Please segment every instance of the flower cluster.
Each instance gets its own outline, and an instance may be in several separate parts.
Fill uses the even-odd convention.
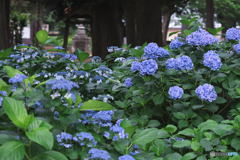
[[[119,138],[123,139],[128,138],[128,133],[124,133],[124,130],[121,126],[120,128],[120,123],[122,119],[121,120],[111,127],[110,130],[111,131],[115,134],[117,135],[114,135],[112,140],[115,141],[119,139],[117,138]]]
[[[226,33],[226,39],[229,40],[233,40],[237,41],[240,40],[240,30],[237,29],[233,27],[233,28],[228,29]]]
[[[110,99],[114,100],[114,97],[109,94],[105,95],[98,95],[98,97],[94,97],[91,99],[96,100],[100,100],[104,102],[109,102],[109,98]]]
[[[195,91],[197,95],[201,100],[205,100],[211,102],[217,99],[217,96],[216,91],[215,91],[213,86],[209,84],[203,84],[205,85],[200,85]]]
[[[107,160],[111,159],[111,157],[107,151],[98,149],[97,148],[93,148],[89,150],[88,155],[90,159],[94,159]]]
[[[27,75],[21,74],[16,73],[15,76],[9,79],[9,83],[15,84],[19,82],[21,82],[25,79],[29,77],[25,76]]]
[[[100,111],[98,112],[92,116],[93,120],[93,124],[97,124],[103,127],[108,127],[112,126],[112,121],[111,123],[113,111]]]
[[[91,63],[100,63],[101,61],[101,57],[97,56],[93,56],[91,59]]]
[[[175,50],[179,48],[180,47],[186,43],[179,41],[180,38],[178,37],[176,38],[175,39],[171,41],[170,45],[170,49]]]
[[[221,61],[220,57],[219,57],[217,53],[216,55],[216,51],[215,51],[209,50],[211,51],[206,52],[203,57],[204,57],[203,64],[206,66],[211,68],[211,70],[215,71],[220,69],[222,64]]]
[[[91,147],[96,146],[97,143],[91,133],[83,132],[79,133],[77,133],[76,136],[73,137],[73,139],[74,141],[79,143],[80,146],[84,146]]]
[[[140,74],[144,76],[147,75],[154,75],[156,71],[158,68],[158,66],[155,60],[151,59],[150,60],[146,60],[141,63]]]
[[[133,72],[140,71],[141,67],[141,63],[137,61],[134,61],[131,66],[131,71]]]
[[[3,97],[7,96],[7,92],[6,91],[0,91],[0,106],[2,106]],[[2,96],[4,96],[2,97]]]
[[[121,156],[120,155],[119,160],[135,160],[132,156],[128,155],[123,155],[125,156]]]
[[[131,87],[133,84],[134,83],[130,81],[133,80],[131,78],[127,78],[125,81],[126,88],[127,87]]]
[[[235,52],[239,54],[240,52],[240,43],[235,45],[234,44],[234,48]]]
[[[198,30],[192,33],[186,37],[186,41],[189,45],[198,46],[204,46],[212,44],[219,41],[218,40],[218,39],[212,35],[208,32],[200,28]]]
[[[193,69],[193,65],[192,61],[190,57],[183,55],[185,56],[180,57],[176,59],[172,58],[168,59],[166,63],[166,68],[169,69],[175,69],[179,71],[180,70],[185,70],[183,69],[189,70]]]
[[[75,88],[79,88],[79,85],[77,83],[64,79],[60,78],[62,79],[52,79],[50,80],[46,83],[47,87],[47,88],[51,88],[53,90],[59,90],[64,89],[68,91],[72,91],[70,90],[75,87]]]
[[[69,148],[73,146],[73,144],[71,142],[73,136],[70,134],[65,132],[61,132],[63,133],[56,135],[57,139],[57,141],[58,141],[60,146],[64,146],[65,148]]]
[[[169,57],[169,52],[161,47],[160,47],[155,43],[150,43],[145,47],[144,48],[144,55],[142,55],[149,59],[155,59],[160,58]]]
[[[172,88],[171,86],[168,92],[170,96],[170,98],[176,100],[176,99],[180,99],[182,96],[184,92],[183,93],[183,89],[177,86],[173,86]]]

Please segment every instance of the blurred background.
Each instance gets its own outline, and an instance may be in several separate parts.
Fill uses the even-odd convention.
[[[114,46],[130,45],[133,47],[141,45],[145,42],[155,42],[160,46],[165,46],[178,35],[176,34],[169,36],[170,33],[179,33],[187,28],[178,21],[184,17],[188,19],[194,17],[198,17],[198,21],[197,25],[205,29],[223,27],[222,33],[224,34],[229,27],[238,27],[240,20],[240,0],[54,0],[0,0],[0,50],[5,49],[18,44],[38,45],[35,37],[37,30],[46,30],[49,34],[52,40],[45,49],[50,49],[57,46],[62,47],[66,50],[74,53],[77,48],[96,56],[105,57],[107,52],[107,47]]]

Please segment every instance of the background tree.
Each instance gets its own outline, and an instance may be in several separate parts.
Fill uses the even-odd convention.
[[[206,0],[206,28],[214,28],[214,0]]]
[[[10,1],[8,0],[0,0],[0,25],[1,23],[0,28],[0,50],[5,49],[10,47],[10,30],[9,26],[10,16]]]

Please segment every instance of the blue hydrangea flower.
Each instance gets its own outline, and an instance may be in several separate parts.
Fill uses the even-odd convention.
[[[212,35],[208,32],[200,28],[198,30],[192,33],[186,37],[186,41],[189,45],[198,46],[204,46],[212,44],[219,41],[218,40],[218,39]]]
[[[120,160],[135,160],[132,156],[128,155],[122,155],[124,156],[120,156],[119,159]]]
[[[111,157],[107,151],[98,149],[97,148],[93,148],[89,150],[88,154],[91,159],[96,159],[107,160],[111,159]]]
[[[220,69],[222,64],[221,61],[221,60],[218,54],[216,54],[216,51],[209,50],[211,51],[206,52],[203,57],[204,57],[203,64],[206,66],[211,68],[211,70],[215,71]]]
[[[131,66],[131,71],[133,72],[140,71],[141,67],[141,63],[137,61],[134,61]]]
[[[144,76],[147,75],[154,75],[156,71],[158,68],[158,66],[155,60],[151,59],[150,60],[146,60],[141,63],[140,74]]]
[[[140,152],[140,151],[139,147],[135,144],[134,143],[133,150],[133,151],[129,154],[133,156],[139,154]]]
[[[126,87],[131,87],[133,84],[134,83],[130,81],[133,80],[131,78],[127,78],[125,81]]]
[[[94,123],[93,121],[94,124],[98,124],[103,127],[108,127],[112,126],[112,121],[111,123],[113,111],[100,111],[98,112],[91,117],[94,119]]]
[[[237,29],[233,27],[233,28],[228,29],[226,33],[226,39],[229,40],[233,40],[237,41],[240,40],[240,30]]]
[[[53,79],[49,80],[46,84],[49,89],[51,85],[51,89],[53,90],[57,89],[56,90],[66,89],[64,90],[71,91],[72,88],[79,88],[79,85],[77,83],[64,79]]]
[[[186,43],[179,41],[179,37],[176,37],[175,39],[171,41],[170,45],[170,49],[175,50],[179,48],[180,47]]]
[[[0,106],[2,106],[3,97],[0,97]]]
[[[0,91],[0,95],[5,96],[7,96],[7,92],[5,91]]]
[[[234,49],[236,53],[240,53],[240,43],[235,45],[234,44]]]
[[[93,56],[91,59],[91,63],[100,63],[101,61],[101,57],[97,56]]]
[[[215,91],[213,86],[209,84],[203,84],[205,85],[200,85],[195,91],[197,95],[201,100],[205,100],[211,102],[217,99],[217,96],[216,91]]]
[[[54,49],[57,49],[62,50],[64,48],[61,46],[55,46]]]
[[[110,128],[110,132],[111,131],[115,133],[118,133],[118,135],[115,135],[112,140],[114,141],[118,140],[118,137],[122,139],[127,138],[128,138],[128,134],[126,133],[125,135],[124,130],[124,129],[117,124],[116,124]]]
[[[183,69],[189,70],[193,69],[193,64],[191,58],[187,56],[183,56],[181,57],[176,59],[175,69],[178,70],[185,70]]]
[[[21,82],[25,79],[29,77],[25,76],[27,75],[21,74],[16,73],[15,76],[9,79],[9,83],[15,84],[19,82]]]
[[[160,47],[155,43],[149,43],[148,45],[144,47],[144,55],[142,55],[148,59],[156,59],[158,58],[169,57],[169,52],[161,47]]]
[[[65,148],[69,148],[73,146],[71,143],[72,137],[72,135],[65,132],[61,132],[63,133],[56,135],[57,139],[57,141],[58,141],[60,146],[64,146]]]
[[[110,137],[110,133],[105,131],[104,136],[104,137],[109,138]]]
[[[171,58],[167,60],[166,64],[166,68],[169,69],[175,69],[176,67],[176,60],[173,58]]]
[[[79,143],[81,145],[79,146],[84,146],[91,147],[96,146],[97,143],[91,133],[83,132],[79,133],[77,133],[76,136],[73,137],[73,139],[74,141]]]
[[[176,100],[176,99],[180,99],[182,96],[184,92],[183,93],[183,89],[178,86],[173,86],[172,88],[171,86],[168,92],[170,96],[170,98]]]

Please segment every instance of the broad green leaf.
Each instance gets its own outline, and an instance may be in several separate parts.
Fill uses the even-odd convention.
[[[169,35],[169,37],[180,32],[181,31],[174,31],[176,32],[171,32]]]
[[[166,155],[163,160],[180,160],[182,157],[180,154],[175,152],[176,153],[171,153]]]
[[[25,152],[25,148],[23,143],[16,141],[11,141],[13,142],[8,142],[4,144],[0,147],[0,160],[23,160]]]
[[[199,109],[204,107],[204,105],[192,105],[192,107],[195,111],[195,109]]]
[[[191,148],[195,151],[197,151],[200,147],[200,143],[199,142],[195,142],[195,141],[191,143]]]
[[[164,96],[162,94],[158,94],[153,97],[153,101],[155,105],[159,105],[163,103],[164,99]]]
[[[150,120],[148,123],[148,127],[155,128],[159,126],[160,126],[160,122],[157,120]]]
[[[173,147],[177,148],[181,148],[186,147],[191,145],[191,141],[187,140],[183,140],[185,141],[178,141],[174,143],[173,142]]]
[[[11,135],[7,134],[0,134],[0,143],[1,145],[5,143],[13,141],[17,141],[18,140],[16,136]]]
[[[178,119],[184,119],[185,118],[185,114],[181,112],[176,112],[172,114],[174,114],[174,118],[175,117]]]
[[[119,139],[118,141],[114,141],[114,147],[119,153],[124,154],[127,146],[129,145],[129,143],[127,139]]]
[[[157,138],[156,136],[158,133],[158,129],[154,128],[150,128],[152,129],[147,129],[139,131],[134,134],[132,139],[132,143],[139,145],[146,145],[146,144],[151,142]]]
[[[115,101],[115,104],[121,108],[124,108],[124,103],[120,101]]]
[[[160,129],[159,131],[158,129],[157,138],[166,138],[170,137],[170,134],[166,131],[162,129]]]
[[[25,119],[23,125],[24,123],[24,128],[27,129],[30,124],[34,121],[34,115],[28,115]]]
[[[209,130],[210,128],[210,130],[219,124],[216,124],[218,123],[212,120],[207,120],[207,121],[202,123],[198,126],[199,130],[206,131],[204,130]]]
[[[227,102],[227,100],[225,98],[221,97],[217,97],[217,98],[214,102],[218,104],[222,104]]]
[[[137,128],[136,126],[132,126],[129,120],[125,118],[121,121],[120,125],[124,130],[125,133],[128,133],[128,139],[130,139],[130,138]]]
[[[206,151],[211,151],[213,148],[210,142],[205,138],[203,138],[202,140],[201,138],[200,144],[205,150]]]
[[[10,78],[14,77],[16,73],[20,74],[24,74],[23,73],[9,66],[4,66],[3,68],[5,69],[9,77],[12,77]]]
[[[46,51],[49,52],[59,52],[66,53],[68,52],[58,49],[50,49]]]
[[[197,155],[193,152],[190,152],[186,154],[180,159],[183,160],[190,160],[195,158],[196,156]]]
[[[239,146],[240,142],[240,138],[236,137],[234,138],[233,138],[231,142],[231,146],[237,151],[239,151],[240,149],[240,144]]]
[[[76,94],[76,101],[74,106],[77,107],[82,101],[82,99],[80,95],[78,94]]]
[[[235,89],[238,94],[239,96],[240,94],[240,88],[235,87]]]
[[[39,127],[43,127],[49,130],[50,130],[54,127],[52,125],[40,119],[35,118],[33,122],[28,126],[28,131],[30,131]]]
[[[187,128],[177,133],[180,135],[191,136],[194,136],[194,130],[189,128]]]
[[[35,89],[47,83],[47,82],[51,79],[47,80],[38,84],[35,88]]]
[[[220,136],[224,136],[229,134],[230,133],[228,132],[233,133],[233,126],[231,125],[224,124],[220,124],[211,129],[216,133],[216,134]]]
[[[89,53],[81,51],[82,50],[77,49],[75,53],[76,53],[77,56],[80,63],[84,62],[89,56]]]
[[[164,128],[162,129],[170,133],[171,134],[173,134],[177,129],[177,127],[173,125],[168,125]]]
[[[39,127],[37,128],[32,130],[28,132],[26,132],[27,137],[31,140],[46,148],[47,150],[51,150],[53,146],[53,142],[54,142],[52,133],[47,129],[43,127]]]
[[[157,156],[159,156],[163,153],[164,153],[166,147],[166,143],[165,140],[161,139],[156,139],[153,144],[150,148],[152,149],[150,150],[153,150]]]
[[[0,57],[2,58],[6,58],[10,56],[12,50],[13,49],[9,48],[0,53]]]
[[[88,110],[100,111],[105,110],[111,110],[115,109],[111,106],[113,105],[108,104],[108,103],[96,100],[89,100],[85,102],[84,102],[82,106],[81,106],[79,110],[81,111]]]
[[[36,160],[68,160],[62,153],[55,151],[46,151],[37,156]]]
[[[22,101],[16,100],[12,98],[8,97],[4,97],[3,102],[4,109],[6,113],[13,123],[20,128],[25,129],[27,129],[23,127],[25,127],[24,122],[28,115],[27,116],[27,112],[25,106],[24,106]]]
[[[44,45],[45,45],[45,44],[48,39],[48,32],[44,30],[41,30],[36,33],[36,37],[41,44]]]

